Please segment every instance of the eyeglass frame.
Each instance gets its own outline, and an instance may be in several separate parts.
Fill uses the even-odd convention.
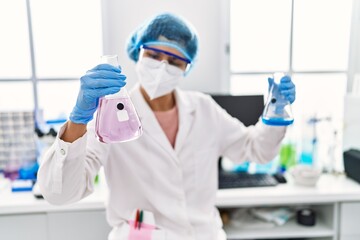
[[[186,63],[185,69],[182,69],[185,73],[187,73],[189,70],[191,65],[191,61],[188,59],[177,55],[168,51],[156,48],[150,47],[146,45],[143,45],[139,48],[143,51],[146,50],[150,50],[155,52],[162,53],[180,60]],[[179,66],[174,65],[170,63],[169,64],[173,66],[181,69]],[[143,54],[144,53],[140,54],[143,58]],[[153,59],[159,61],[156,59],[152,58]],[[150,58],[152,57],[148,57]]]

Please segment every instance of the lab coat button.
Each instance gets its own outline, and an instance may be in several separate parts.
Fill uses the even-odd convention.
[[[60,152],[62,155],[66,155],[64,154],[66,153],[64,149],[61,149]]]

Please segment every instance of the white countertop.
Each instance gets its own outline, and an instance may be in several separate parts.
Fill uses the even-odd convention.
[[[62,206],[53,205],[49,204],[45,199],[39,199],[35,198],[32,192],[16,192],[12,193],[11,191],[0,191],[0,215],[13,214],[33,213],[40,212],[52,212],[75,211],[99,210],[105,209],[105,200],[107,195],[107,191],[99,188],[97,188],[94,193],[82,200],[76,203]]]
[[[314,187],[308,187],[295,184],[291,178],[287,176],[288,183],[279,185],[274,187],[248,188],[222,190],[218,191],[216,205],[220,207],[250,206],[265,205],[300,204],[298,203],[308,204],[333,202],[356,201],[360,201],[360,184],[350,179],[343,175],[337,176],[323,174]]]
[[[315,187],[306,187],[295,185],[290,178],[287,184],[281,184],[275,187],[267,187],[247,188],[223,190],[219,190],[217,194],[217,200],[216,205],[219,207],[231,207],[246,206],[267,205],[298,204],[300,203],[307,204],[350,201],[360,201],[360,185],[354,181],[343,176],[322,175]],[[107,195],[107,191],[98,187],[93,194],[77,203],[64,206],[59,206],[51,205],[42,199],[36,199],[31,192],[22,192],[12,193],[9,191],[0,190],[0,215],[45,212],[80,211],[95,210],[100,210],[105,209],[105,200]]]

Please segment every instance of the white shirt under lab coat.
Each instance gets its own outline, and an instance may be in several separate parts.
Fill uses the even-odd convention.
[[[142,122],[144,133],[139,139],[129,142],[114,144],[105,144],[97,141],[94,131],[94,123],[89,124],[87,134],[72,143],[64,142],[58,137],[43,159],[38,175],[38,181],[43,194],[46,200],[53,204],[65,204],[75,202],[92,193],[94,189],[94,179],[100,167],[103,165],[109,191],[109,197],[107,203],[107,220],[114,229],[121,229],[126,225],[134,210],[138,208],[153,212],[157,226],[165,232],[166,239],[175,240],[215,240],[222,226],[215,204],[216,194],[218,187],[218,156],[225,156],[238,163],[248,160],[264,163],[273,159],[278,152],[281,141],[285,133],[285,127],[272,127],[264,125],[261,121],[254,126],[248,128],[217,105],[210,96],[196,92],[176,90],[175,95],[179,113],[179,128],[174,149],[158,123],[155,116],[141,94],[138,85],[131,93],[131,98]],[[63,127],[58,136],[64,131]]]

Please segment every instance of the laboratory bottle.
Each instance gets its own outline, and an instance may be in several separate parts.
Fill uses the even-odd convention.
[[[15,147],[11,145],[10,147],[9,156],[9,157],[3,170],[4,177],[10,179],[11,181],[15,180],[19,178],[19,171],[21,164],[21,163],[18,151],[16,151]]]
[[[319,163],[318,159],[318,155],[319,137],[317,131],[317,125],[320,121],[320,119],[315,114],[312,116],[306,116],[302,122],[301,129],[302,136],[301,145],[301,153],[299,161],[300,164],[306,165],[310,165],[318,167]]]
[[[125,142],[137,139],[142,135],[142,126],[135,108],[130,98],[126,88],[122,87],[120,91],[114,94],[104,96],[99,99],[99,106],[97,112],[95,130],[97,138],[100,142],[107,143],[114,143]],[[101,57],[101,62],[109,64],[119,68],[117,55],[106,55]]]
[[[297,164],[297,142],[295,135],[295,130],[293,126],[289,126],[284,137],[283,141],[282,141],[279,153],[279,170],[282,172],[286,171]]]
[[[277,126],[286,126],[292,124],[294,120],[290,102],[286,99],[284,95],[281,94],[279,87],[280,81],[284,74],[282,73],[274,73],[273,76],[274,81],[270,88],[269,93],[264,109],[262,116],[262,120],[266,125]]]

